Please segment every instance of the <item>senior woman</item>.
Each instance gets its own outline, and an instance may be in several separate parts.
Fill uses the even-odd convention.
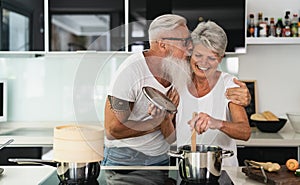
[[[197,144],[203,144],[219,146],[225,150],[233,150],[234,156],[228,158],[224,158],[222,162],[222,166],[238,166],[236,143],[234,139],[244,140],[248,140],[250,136],[251,132],[245,108],[232,102],[226,98],[225,93],[227,88],[238,86],[232,80],[237,77],[224,72],[218,71],[218,65],[222,62],[227,44],[227,37],[225,31],[215,23],[211,21],[201,22],[191,34],[194,47],[190,62],[190,66],[192,71],[192,82],[183,90],[180,93],[181,100],[178,107],[178,113],[176,119],[177,145],[178,147],[189,144],[191,141],[192,129],[195,128],[197,132]],[[192,112],[197,112],[197,116],[192,119]]]

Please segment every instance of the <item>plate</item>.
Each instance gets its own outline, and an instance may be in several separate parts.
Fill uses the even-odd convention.
[[[159,108],[159,109],[164,110],[172,114],[176,113],[177,112],[177,108],[169,98],[165,95],[156,89],[155,89],[151,87],[147,86],[148,87],[143,87],[142,90],[144,94],[148,99],[149,101]]]

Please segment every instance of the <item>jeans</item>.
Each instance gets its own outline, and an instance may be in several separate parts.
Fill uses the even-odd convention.
[[[169,157],[167,154],[163,154],[158,156],[150,156],[146,155],[143,153],[133,149],[126,147],[119,147],[121,148],[114,147],[108,148],[110,147],[105,147],[104,152],[104,158],[102,162],[103,167],[104,166],[168,166],[169,164]]]

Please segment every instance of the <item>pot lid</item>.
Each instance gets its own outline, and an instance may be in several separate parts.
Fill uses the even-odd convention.
[[[172,114],[173,114],[177,112],[177,108],[169,98],[165,95],[159,91],[151,87],[147,86],[148,87],[143,87],[142,90],[144,94],[150,101],[152,103],[160,109],[168,112]]]

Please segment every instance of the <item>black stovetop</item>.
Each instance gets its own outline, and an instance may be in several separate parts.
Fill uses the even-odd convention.
[[[156,185],[193,185],[197,184],[208,185],[233,185],[233,183],[228,175],[226,171],[223,170],[220,177],[213,182],[200,183],[188,182],[182,180],[179,175],[177,170],[112,170],[102,169],[99,176],[97,180],[86,182],[79,184],[74,182],[62,183],[59,180],[56,174],[56,171],[52,173],[49,177],[42,182],[41,185],[120,185],[118,184],[127,185],[149,185],[147,184]]]

